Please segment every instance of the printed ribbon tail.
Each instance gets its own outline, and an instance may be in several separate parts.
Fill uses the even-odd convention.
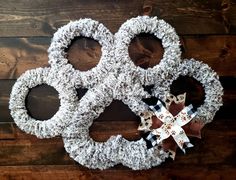
[[[153,148],[156,144],[157,145],[165,139],[169,137],[170,135],[171,134],[167,134],[162,128],[157,128],[159,129],[156,129],[149,133],[149,134],[146,138],[147,142],[148,140],[151,145]]]
[[[177,144],[184,153],[185,154],[186,153],[185,149],[188,148],[194,147],[193,146],[193,144],[191,144],[189,139],[188,139],[186,135],[185,134],[186,138],[187,139],[183,138],[185,139],[181,138],[179,139],[181,140],[178,140],[174,138],[174,140],[175,140]]]
[[[186,142],[184,143],[185,145],[186,146],[181,149],[184,153],[185,154],[186,153],[185,149],[188,148],[194,147],[192,146],[194,145],[189,142]]]
[[[176,133],[176,135],[172,135],[177,144],[184,153],[186,153],[185,149],[188,148],[193,147],[193,145],[191,144],[189,139],[182,128],[178,126],[176,126],[176,125],[172,127],[172,131],[173,129]]]

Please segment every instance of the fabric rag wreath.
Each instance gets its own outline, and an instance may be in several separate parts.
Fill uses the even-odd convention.
[[[178,69],[178,74],[171,76],[169,76],[174,78],[168,80],[167,83],[163,83],[162,86],[158,85],[158,86],[155,85],[153,90],[152,95],[160,98],[162,102],[158,101],[156,106],[150,106],[148,111],[141,114],[141,123],[138,129],[142,131],[149,132],[146,138],[149,147],[155,146],[161,142],[162,146],[165,150],[170,150],[172,159],[174,158],[177,145],[185,152],[185,147],[192,147],[188,139],[185,134],[185,130],[187,135],[196,137],[200,138],[201,134],[200,132],[204,125],[212,121],[216,113],[223,104],[222,99],[223,93],[223,89],[218,76],[208,65],[193,59],[185,59],[180,65]],[[201,83],[203,87],[205,92],[205,96],[204,103],[199,107],[195,110],[191,105],[185,108],[185,98],[186,94],[183,94],[176,97],[170,94],[170,90],[171,84],[180,76],[186,76],[191,77],[195,79]],[[170,139],[169,136],[172,136],[177,143],[173,143],[173,139]],[[161,103],[164,102],[165,106]],[[183,129],[181,128],[183,125]]]
[[[18,78],[12,89],[9,103],[9,107],[12,116],[19,128],[28,133],[35,135],[40,138],[50,138],[61,134],[65,127],[69,124],[78,102],[76,88],[80,87],[87,88],[91,88],[97,84],[110,73],[111,70],[116,71],[113,55],[113,44],[114,38],[112,34],[105,26],[97,21],[87,18],[69,23],[62,27],[55,33],[50,46],[48,50],[49,54],[49,63],[52,67],[44,68],[40,68],[27,71]],[[42,84],[46,84],[55,88],[59,92],[60,106],[58,111],[52,118],[43,121],[37,120],[30,116],[25,105],[25,100],[30,89]],[[65,49],[70,45],[72,39],[78,36],[83,36],[92,38],[98,41],[102,47],[102,56],[97,66],[87,71],[81,71],[74,69],[72,65],[67,62]]]
[[[111,102],[115,99],[120,99],[126,104],[137,114],[147,108],[146,103],[138,104],[136,99],[148,98],[149,96],[143,89],[140,83],[136,82],[128,76],[121,75],[117,78],[112,75],[105,80],[104,83],[88,91],[86,95],[82,98],[73,118],[74,122],[64,129],[63,139],[65,148],[69,155],[79,163],[87,167],[95,169],[95,168],[104,169],[111,167],[120,163],[135,170],[151,168],[153,166],[157,166],[168,157],[168,153],[157,146],[152,149],[147,148],[145,140],[142,138],[136,141],[128,141],[120,135],[112,136],[105,142],[95,142],[89,135],[89,128],[92,124],[94,119],[98,117]]]
[[[181,62],[181,58],[180,41],[178,36],[176,33],[174,28],[169,24],[163,20],[156,17],[138,16],[139,17],[129,19],[123,24],[121,26],[118,31],[115,35],[115,53],[116,59],[121,65],[120,71],[127,73],[133,74],[135,76],[132,78],[139,78],[143,85],[150,85],[166,79],[169,73],[172,73],[176,72],[177,68]],[[134,64],[129,55],[128,48],[131,41],[134,37],[141,33],[147,33],[152,34],[156,37],[161,40],[164,51],[163,57],[160,61],[160,63],[156,65],[152,68],[144,69]]]
[[[46,68],[37,68],[39,69],[29,70],[22,74],[21,76],[13,86],[11,94],[9,103],[9,107],[11,111],[11,115],[19,128],[27,133],[35,135],[39,138],[47,138],[54,137],[61,134],[65,126],[69,123],[69,119],[71,119],[76,106],[78,100],[76,90],[67,76],[62,76],[58,79],[58,72],[55,72],[54,69]],[[47,120],[42,121],[35,119],[29,115],[27,109],[25,105],[25,100],[30,89],[42,84],[46,84],[55,88],[58,92],[60,101],[60,105],[59,109],[55,115],[51,118]]]
[[[176,148],[180,147],[184,152],[186,147],[192,147],[188,136],[200,136],[200,131],[204,124],[212,121],[216,112],[222,104],[223,89],[215,72],[207,65],[192,59],[182,61],[180,47],[179,38],[174,29],[166,22],[155,17],[140,16],[126,21],[114,36],[102,24],[90,19],[82,19],[70,23],[62,27],[55,33],[48,51],[50,68],[40,68],[28,71],[19,78],[13,88],[10,99],[10,106],[11,114],[17,125],[23,130],[40,138],[47,138],[62,135],[65,149],[74,160],[83,165],[90,168],[106,169],[120,163],[135,170],[146,169],[159,165],[169,157],[174,158]],[[120,100],[142,119],[138,129],[147,133],[138,141],[128,141],[120,135],[112,136],[105,142],[96,142],[89,136],[89,128],[95,120],[115,98]],[[29,89],[44,83],[50,85],[58,91],[61,104],[59,110],[51,119],[44,121],[39,121],[28,116],[24,101]],[[133,38],[140,33],[150,33],[161,39],[164,50],[163,59],[153,68],[144,69],[134,65],[128,53],[128,46]],[[98,41],[102,47],[102,56],[98,65],[90,70],[86,71],[75,70],[68,62],[65,50],[76,36],[90,37]],[[192,77],[201,83],[205,91],[205,103],[195,110],[191,105],[185,107],[185,94],[174,96],[170,94],[171,84],[180,76],[188,76]],[[89,89],[85,95],[78,101],[76,94],[76,87],[85,87]],[[152,106],[145,103],[142,99],[154,96],[158,98],[157,104]],[[143,85],[154,85],[152,93],[144,91]]]
[[[114,45],[114,39],[113,35],[103,24],[89,18],[84,18],[86,19],[81,19],[77,21],[73,21],[62,27],[58,29],[58,30],[54,35],[50,46],[48,50],[49,55],[49,63],[52,68],[66,69],[67,73],[71,74],[71,80],[75,81],[75,86],[80,87],[90,88],[99,83],[106,77],[108,73],[116,69],[115,67],[116,65],[114,59],[113,51]],[[68,63],[67,55],[65,51],[70,45],[72,40],[76,37],[82,37],[80,36],[91,38],[97,41],[101,46],[101,50],[102,52],[101,57],[96,67],[86,71],[82,71],[75,69],[72,65]]]

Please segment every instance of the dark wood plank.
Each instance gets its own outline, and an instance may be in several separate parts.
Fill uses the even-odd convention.
[[[234,33],[234,24],[233,26],[234,21],[231,21],[231,17],[233,19],[234,14],[233,10],[236,3],[232,3],[229,1],[220,1],[216,0],[216,1],[212,0],[208,1],[193,1],[189,0],[185,1],[179,1],[177,2],[172,0],[170,1],[162,1],[164,2],[156,1],[151,1],[149,0],[150,6],[146,5],[152,10],[149,14],[160,17],[169,22],[172,26],[176,28],[177,32],[180,34],[217,34]]]
[[[1,166],[10,165],[8,166],[15,165],[25,165],[29,164],[34,165],[60,165],[74,164],[74,163],[69,157],[65,151],[63,146],[62,139],[57,138],[47,139],[38,139],[35,137],[28,135],[27,135],[14,127],[15,134],[15,138],[13,139],[8,140],[4,139],[0,139],[0,144],[1,148],[0,152],[1,162],[0,161]],[[2,137],[5,134],[1,134]],[[18,135],[21,134],[23,135]]]
[[[70,1],[61,0],[51,1],[45,1],[37,0],[30,4],[27,0],[22,1],[8,1],[0,3],[0,14],[2,18],[0,25],[0,36],[51,36],[57,29],[59,27],[67,23],[71,20],[76,20],[82,18],[88,17],[102,22],[114,32],[117,31],[118,27],[127,19],[142,13],[143,0],[134,1],[134,0],[128,2],[127,4],[126,1],[121,1],[117,3],[112,1],[107,1],[103,0],[98,3],[96,1],[92,0],[85,1],[83,0],[78,1],[74,0]]]
[[[3,180],[10,180],[8,179],[20,180],[25,179],[23,180],[39,179],[41,180],[54,179],[56,176],[58,180],[62,180],[66,179],[75,180],[79,179],[82,180],[107,180],[112,179],[116,180],[125,179],[137,179],[141,180],[152,179],[168,180],[169,179],[193,179],[191,180],[206,179],[218,180],[220,179],[224,180],[229,179],[235,179],[236,177],[233,167],[220,165],[222,166],[216,168],[212,167],[209,169],[204,166],[198,165],[190,165],[182,167],[167,167],[163,168],[159,167],[148,170],[139,171],[135,171],[127,170],[126,168],[116,169],[115,168],[107,170],[102,171],[96,170],[88,170],[88,169],[72,165],[68,166],[61,165],[61,166],[56,165],[38,166],[6,166],[0,167],[1,172],[0,177]]]
[[[38,67],[44,67],[48,65],[47,50],[50,44],[50,38],[1,38],[0,43],[0,71],[1,69],[0,75],[1,79],[10,79],[18,77],[21,74],[28,69],[32,69]]]
[[[177,2],[173,0],[163,0],[159,1],[151,0],[133,0],[128,3],[124,0],[120,1],[107,1],[103,0],[98,3],[93,0],[67,1],[61,0],[45,1],[37,0],[30,4],[27,0],[19,1],[14,0],[10,1],[0,2],[0,14],[1,18],[0,27],[0,37],[19,36],[50,36],[55,32],[57,28],[67,23],[71,20],[75,20],[84,17],[89,17],[103,22],[112,32],[116,32],[121,24],[129,18],[145,14],[162,18],[174,26],[179,34],[219,34],[234,33],[236,32],[235,25],[235,10],[236,6],[235,2],[217,0],[201,1],[181,0]]]
[[[10,112],[8,107],[9,105],[9,99],[11,90],[10,90],[12,87],[14,83],[14,81],[12,80],[8,81],[10,80],[1,80],[0,93],[0,114],[1,118],[6,120],[5,122],[13,121],[10,115]]]
[[[184,58],[195,58],[200,61],[202,61],[206,63],[216,71],[219,75],[224,76],[235,76],[236,60],[235,62],[236,56],[233,52],[236,47],[236,41],[234,40],[233,40],[236,36],[191,36],[187,37],[187,36],[182,38],[184,52],[183,55]]]
[[[39,38],[0,38],[0,79],[14,79],[20,76],[24,72],[29,69],[48,66],[48,58],[47,49],[50,44],[50,38],[37,37]],[[236,49],[236,36],[182,36],[183,50],[183,58],[195,58],[208,64],[222,76],[235,76],[236,74],[235,67],[236,69],[236,53],[234,49]],[[80,38],[74,42],[68,52],[69,61],[73,64],[76,69],[87,70],[95,66],[99,61],[101,55],[100,46],[96,41],[90,39]],[[156,64],[162,53],[159,41],[154,38],[151,36],[140,36],[134,39],[130,46],[130,56],[132,57],[133,61],[142,66],[143,63],[146,66],[152,66]]]
[[[13,123],[0,123],[0,140],[8,140],[15,139],[16,135],[15,131],[15,127],[14,127]]]
[[[168,160],[163,166],[167,168],[182,169],[179,167],[188,167],[190,164],[194,166],[200,165],[205,168],[215,166],[221,167],[227,165],[233,168],[235,165],[234,161],[235,157],[235,145],[236,136],[234,119],[229,120],[221,119],[215,119],[215,121],[205,127],[202,132],[202,139],[191,138],[191,142],[194,144],[194,148],[188,149],[185,155],[179,149],[177,152],[177,156],[174,162]],[[0,151],[0,166],[33,165],[63,165],[74,164],[75,162],[69,158],[64,149],[62,141],[60,137],[56,138],[40,140],[33,136],[28,135],[21,131],[14,125],[15,139],[10,140],[2,139],[0,141],[1,150]],[[98,141],[105,141],[112,135],[122,134],[126,138],[130,140],[138,139],[137,133],[137,124],[132,121],[127,121],[125,125],[122,121],[113,122],[113,121],[108,122],[94,122],[90,130],[91,137]]]
[[[236,16],[234,14],[236,11],[236,1],[234,0],[223,0],[222,2],[222,6],[224,10],[222,11],[222,15],[224,22],[226,28],[227,26],[227,29],[226,29],[229,33],[231,32],[235,32],[236,28],[236,26],[234,25],[236,21]]]

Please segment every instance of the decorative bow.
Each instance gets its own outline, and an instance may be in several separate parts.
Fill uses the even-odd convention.
[[[184,153],[186,147],[193,147],[193,145],[191,144],[189,139],[182,128],[182,126],[183,126],[192,120],[196,115],[196,114],[193,110],[192,104],[186,107],[182,110],[175,116],[172,115],[163,105],[159,100],[155,106],[150,106],[150,108],[154,113],[157,118],[163,123],[160,128],[154,129],[151,132],[147,137],[147,141],[148,139],[152,144],[154,146],[159,143],[171,136],[172,136],[175,141]]]
[[[170,157],[174,159],[176,154],[176,150],[178,146],[178,145],[171,134],[170,134],[168,138],[163,140],[159,145],[157,142],[157,137],[158,139],[159,135],[155,135],[151,133],[156,129],[160,128],[164,124],[163,121],[158,118],[154,113],[156,110],[152,111],[150,106],[149,111],[145,111],[140,114],[141,120],[141,122],[138,128],[138,130],[146,132],[147,133],[143,134],[144,138],[145,139],[147,144],[147,148],[151,148],[156,145],[158,145],[162,146],[162,148],[170,153]],[[166,109],[174,118],[178,117],[178,113],[180,116],[180,112],[186,108],[185,103],[186,97],[186,93],[181,94],[177,95],[179,96],[175,96],[171,94],[167,94],[164,100],[165,105]],[[201,130],[204,126],[204,124],[199,119],[195,118],[188,122],[186,121],[185,125],[181,124],[182,125],[181,127],[184,131],[185,135],[193,137],[201,138]],[[184,146],[186,145],[191,146],[188,142],[187,144],[183,143],[182,149],[184,149]],[[193,113],[192,107],[190,106],[189,105],[190,111],[191,109],[190,114]],[[158,140],[159,143],[161,141],[159,140]],[[161,106],[163,106],[162,103]],[[182,145],[182,140],[181,143]]]

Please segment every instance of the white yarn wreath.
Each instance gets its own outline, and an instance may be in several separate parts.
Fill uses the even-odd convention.
[[[65,148],[73,159],[89,168],[94,168],[105,169],[120,163],[133,169],[146,169],[160,164],[169,155],[158,147],[151,149],[147,149],[146,143],[142,138],[137,141],[128,141],[120,136],[112,136],[107,142],[101,143],[93,141],[89,136],[89,128],[92,124],[94,118],[97,118],[104,109],[106,104],[110,104],[113,99],[120,99],[132,109],[138,116],[140,112],[147,110],[148,106],[137,99],[143,99],[143,96],[134,96],[138,92],[143,91],[142,85],[150,84],[154,82],[159,78],[158,75],[163,73],[163,71],[168,71],[168,67],[178,67],[179,63],[181,62],[180,57],[179,39],[172,27],[163,20],[157,20],[157,18],[151,18],[147,16],[139,16],[139,17],[131,19],[122,25],[115,37],[115,58],[119,68],[117,72],[121,73],[118,79],[111,80],[113,76],[109,76],[104,84],[94,89],[95,93],[92,90],[87,93],[91,96],[88,98],[84,97],[85,100],[80,103],[81,106],[75,116],[76,122],[65,129],[64,140]],[[163,46],[165,51],[161,63],[152,68],[145,70],[134,65],[128,55],[128,46],[132,38],[136,35],[143,32],[148,33],[152,33],[157,37],[162,40]],[[75,134],[71,137],[71,132],[75,132],[79,127],[80,129],[79,134]],[[109,95],[109,85],[112,90],[113,94]],[[89,103],[89,108],[83,105],[83,103]],[[81,109],[87,110],[86,112],[80,113]],[[96,113],[97,106],[101,109]],[[83,114],[86,114],[85,120],[83,120]],[[135,79],[139,81],[134,83]],[[91,113],[91,117],[88,115]],[[119,149],[122,149],[121,153]]]
[[[47,138],[62,134],[64,143],[65,149],[74,160],[87,167],[92,168],[106,169],[120,163],[135,170],[142,169],[147,169],[158,165],[169,157],[169,153],[164,151],[162,147],[158,146],[148,149],[145,140],[142,138],[136,141],[129,141],[125,139],[120,135],[116,136],[112,136],[105,142],[96,142],[89,135],[89,128],[92,124],[94,119],[96,119],[114,99],[122,100],[137,116],[148,110],[148,106],[141,100],[150,96],[141,86],[154,84],[153,95],[162,99],[169,93],[172,82],[180,76],[190,76],[201,82],[205,90],[206,97],[203,105],[197,109],[199,119],[206,123],[212,120],[216,112],[222,104],[222,97],[223,91],[217,75],[210,67],[203,63],[192,60],[185,60],[182,62],[180,56],[181,56],[179,39],[173,28],[163,20],[160,20],[155,17],[140,16],[131,19],[124,23],[114,37],[108,29],[98,22],[91,19],[80,19],[79,21],[71,22],[58,30],[54,35],[49,50],[49,58],[50,68],[40,68],[25,72],[17,81],[13,87],[10,99],[10,106],[11,114],[18,126],[27,133],[33,134],[40,138]],[[58,91],[61,105],[58,111],[51,119],[44,121],[39,121],[29,116],[25,106],[25,99],[30,89],[40,84],[47,84],[53,87]],[[164,54],[159,64],[151,68],[145,69],[135,66],[128,54],[128,46],[134,36],[141,33],[150,33],[161,39],[164,50]],[[97,66],[87,71],[83,71],[75,70],[72,65],[68,63],[65,50],[76,36],[81,36],[90,37],[98,41],[102,47],[102,55],[100,61]],[[77,100],[75,87],[85,87],[89,89],[80,101]]]
[[[181,62],[181,56],[180,43],[179,38],[175,31],[173,27],[163,20],[156,17],[142,16],[137,16],[139,17],[132,18],[123,23],[115,35],[115,54],[117,62],[121,64],[121,65],[126,64],[126,66],[119,69],[123,72],[136,72],[136,76],[140,79],[143,85],[148,85],[153,84],[162,79],[167,77],[166,74],[171,71],[175,71]],[[134,37],[141,33],[148,33],[152,34],[162,41],[162,45],[164,49],[164,53],[160,63],[151,68],[144,69],[135,65],[132,61],[129,55],[128,48],[131,41]]]
[[[61,77],[59,72],[49,68],[37,68],[39,69],[29,70],[23,74],[18,79],[14,85],[10,96],[9,107],[11,111],[11,115],[18,127],[27,133],[32,134],[40,138],[48,138],[56,136],[61,134],[65,126],[69,124],[76,106],[78,100],[76,90],[72,84],[71,85],[70,80],[64,73]],[[55,115],[51,118],[43,121],[35,119],[29,115],[27,110],[25,106],[25,100],[30,89],[42,84],[46,84],[55,88],[58,92],[60,101],[60,105],[59,109]]]
[[[202,84],[203,87],[205,92],[205,98],[204,102],[201,106],[197,108],[197,112],[196,110],[197,115],[195,118],[199,120],[204,124],[208,123],[212,121],[215,115],[215,114],[223,104],[222,100],[223,92],[223,88],[219,80],[217,73],[212,70],[208,65],[196,60],[192,59],[188,60],[189,59],[185,59],[180,65],[178,68],[178,72],[176,74],[172,74],[171,79],[166,79],[165,83],[164,84],[163,82],[161,87],[158,83],[158,86],[154,86],[153,92],[153,96],[155,96],[161,98],[164,102],[164,100],[166,96],[170,91],[171,84],[180,76],[187,76],[191,77],[195,79]]]
[[[94,169],[96,168],[101,169],[106,169],[120,163],[135,170],[143,169],[147,169],[160,164],[169,156],[169,154],[157,146],[151,149],[147,148],[145,140],[142,138],[136,141],[128,141],[120,135],[112,136],[105,142],[95,142],[89,135],[89,128],[92,124],[94,119],[98,117],[111,102],[115,99],[120,99],[132,109],[132,111],[138,115],[140,111],[145,111],[148,107],[144,103],[136,101],[139,99],[150,97],[142,88],[141,83],[137,82],[129,76],[122,74],[117,78],[111,75],[106,79],[104,83],[94,88],[89,90],[85,96],[81,100],[74,117],[73,118],[73,123],[66,127],[63,135],[64,147],[71,157],[79,163],[87,167]]]
[[[75,82],[76,87],[84,87],[89,88],[102,81],[104,77],[106,77],[108,73],[114,69],[113,44],[114,38],[112,33],[102,24],[97,21],[87,18],[81,20],[73,21],[62,27],[58,29],[58,30],[54,35],[50,46],[48,50],[49,56],[49,63],[53,69],[54,67],[61,68],[67,66],[68,71],[71,75],[71,77]],[[87,71],[82,71],[74,69],[72,65],[68,63],[67,55],[65,50],[71,43],[74,38],[79,36],[88,37],[98,41],[101,46],[101,50],[102,52],[100,60],[97,65],[93,68]]]

